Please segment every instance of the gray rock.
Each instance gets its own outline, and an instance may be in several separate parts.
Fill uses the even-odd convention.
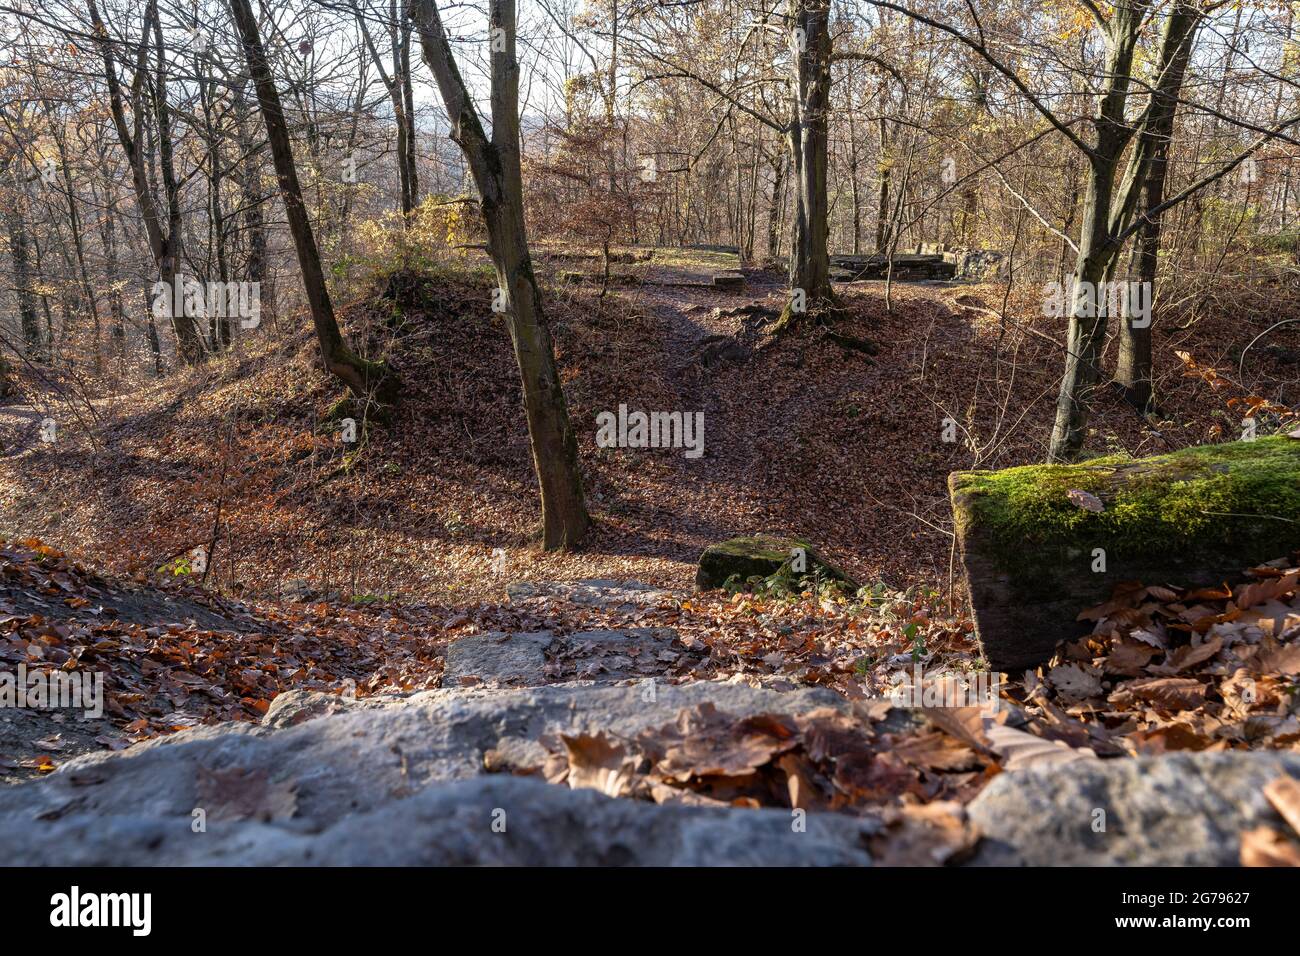
[[[512,683],[531,686],[545,683],[545,652],[555,639],[551,631],[522,633],[492,632],[464,637],[450,643],[446,654],[443,684],[447,687],[457,687],[471,679]]]
[[[0,825],[9,860],[34,865],[613,865],[870,865],[865,842],[880,827],[874,820],[827,814],[808,814],[805,832],[795,832],[790,812],[778,810],[736,810],[654,805],[515,777],[491,776],[429,787],[412,796],[315,831],[254,822],[210,824],[206,832],[193,833],[188,819],[145,817],[134,814],[108,818],[79,816],[42,825],[18,827]]]
[[[514,604],[538,598],[566,601],[578,605],[631,611],[663,604],[672,600],[672,592],[644,582],[609,579],[585,579],[572,582],[550,582],[544,583],[516,582],[507,586],[507,594]]]
[[[192,730],[140,744],[124,751],[80,756],[41,780],[0,789],[0,846],[8,846],[29,828],[36,835],[83,825],[90,841],[115,840],[108,827],[101,839],[93,821],[131,818],[139,839],[177,825],[187,835],[193,809],[200,807],[199,768],[210,774],[241,770],[265,774],[272,783],[295,788],[298,812],[282,829],[315,831],[412,796],[431,783],[474,777],[483,772],[486,751],[507,750],[516,765],[537,761],[543,753],[536,741],[547,733],[608,731],[627,736],[674,721],[680,709],[708,701],[731,714],[802,713],[821,706],[848,707],[841,697],[823,688],[784,692],[705,682],[674,686],[639,680],[622,686],[594,686],[586,681],[520,690],[473,688],[432,690],[375,704],[371,702],[288,726],[277,726],[278,716],[311,711],[311,700],[278,702],[266,716],[270,725],[226,724]]]
[[[971,819],[986,837],[976,863],[995,864],[1018,862],[1030,865],[1238,866],[1241,831],[1266,823],[1282,825],[1262,794],[1263,785],[1285,773],[1300,777],[1300,754],[1235,752],[1229,753],[1182,753],[1149,758],[1075,762],[1066,766],[1002,773],[967,808]],[[1097,809],[1105,810],[1105,832],[1093,831]]]
[[[601,630],[577,632],[564,637],[552,651],[552,656],[577,660],[577,677],[606,680],[631,679],[662,668],[663,663],[656,663],[660,655],[673,655],[665,660],[670,663],[683,653],[685,648],[673,649],[678,637],[677,632],[670,628],[643,627],[612,630]]]
[[[319,717],[361,709],[373,709],[392,702],[393,697],[375,697],[358,699],[324,692],[295,690],[278,694],[261,720],[262,726],[276,728],[291,727]]]
[[[696,590],[706,590],[723,587],[732,579],[741,588],[752,578],[764,578],[781,573],[788,575],[791,587],[797,582],[818,573],[825,577],[842,583],[852,591],[859,586],[840,569],[823,558],[807,540],[760,534],[752,536],[733,538],[707,547],[699,559],[695,581]],[[795,555],[802,551],[802,570],[795,570]]]

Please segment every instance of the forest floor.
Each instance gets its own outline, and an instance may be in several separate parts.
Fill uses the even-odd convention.
[[[1097,632],[1061,649],[1051,665],[1013,679],[992,715],[979,707],[910,707],[930,720],[890,717],[890,696],[918,665],[948,681],[979,673],[978,651],[954,566],[945,480],[950,470],[1041,461],[1052,410],[1060,321],[1035,316],[1032,290],[1015,297],[999,285],[862,283],[844,288],[836,333],[875,343],[875,356],[842,346],[811,322],[775,339],[767,332],[786,295],[779,275],[746,269],[744,289],[720,291],[704,284],[723,263],[714,252],[698,261],[639,262],[602,298],[586,283],[553,286],[549,308],[596,528],[579,552],[547,555],[535,546],[536,498],[509,343],[482,277],[458,271],[418,278],[344,308],[350,335],[389,355],[405,386],[395,415],[363,423],[357,444],[340,441],[336,391],[318,371],[306,331],[261,348],[245,342],[231,355],[123,398],[36,389],[0,413],[0,663],[38,670],[90,667],[106,675],[105,722],[12,708],[0,719],[0,781],[47,775],[74,757],[221,722],[264,722],[277,696],[295,691],[345,703],[413,694],[593,682],[595,686],[739,684],[757,691],[826,688],[854,714],[687,716],[714,751],[668,778],[606,736],[579,736],[549,762],[514,770],[576,785],[617,755],[620,793],[703,805],[877,807],[885,803],[967,805],[1004,769],[1182,750],[1294,750],[1300,740],[1293,704],[1300,667],[1300,575],[1286,562],[1248,572],[1221,592],[1142,588],[1084,613]],[[1139,455],[1236,434],[1225,399],[1245,391],[1185,376],[1180,349],[1207,366],[1234,367],[1249,300],[1235,313],[1215,308],[1165,330],[1156,362],[1161,413],[1143,418],[1109,392],[1097,401],[1090,449]],[[757,532],[803,536],[871,587],[860,593],[736,594],[690,590],[698,554],[716,540]],[[597,448],[596,415],[619,409],[704,413],[704,450]],[[1248,369],[1272,398],[1294,402],[1300,338],[1272,340]],[[974,845],[961,809],[925,819],[921,858],[958,858]],[[740,778],[703,769],[712,758],[744,764]],[[205,574],[188,557],[196,546],[211,556]],[[959,423],[959,441],[943,441],[943,419]],[[59,425],[53,442],[38,433],[47,417]]]
[[[743,290],[654,284],[655,278],[705,280],[721,266],[715,253],[702,260],[633,263],[640,284],[616,286],[601,300],[590,284],[553,286],[548,307],[596,527],[579,553],[548,555],[535,547],[537,499],[508,335],[491,312],[487,279],[457,270],[411,281],[393,298],[360,298],[341,309],[351,334],[389,353],[407,388],[391,421],[365,423],[361,443],[345,445],[328,412],[340,395],[316,369],[315,349],[305,329],[268,347],[251,338],[226,357],[115,400],[59,399],[33,382],[25,407],[0,417],[0,530],[12,537],[36,537],[112,571],[154,578],[163,564],[199,545],[214,549],[208,587],[241,596],[315,592],[362,598],[441,595],[449,601],[499,598],[507,581],[624,577],[677,588],[689,587],[699,553],[711,542],[754,532],[797,535],[812,541],[859,580],[948,591],[954,584],[946,475],[953,470],[1041,461],[1053,412],[1063,322],[1042,316],[1032,288],[1005,300],[1002,284],[905,284],[861,283],[840,288],[848,312],[836,330],[877,344],[875,358],[840,347],[811,325],[773,341],[763,322],[785,302],[781,276],[748,269]],[[1184,376],[1178,349],[1208,366],[1234,368],[1243,325],[1259,324],[1261,303],[1244,296],[1167,318],[1156,357],[1160,415],[1146,419],[1109,391],[1096,400],[1089,450],[1143,455],[1236,433],[1236,419],[1223,402],[1234,393]],[[704,411],[704,455],[688,459],[682,449],[597,448],[596,415],[622,406],[634,411]],[[1281,402],[1295,397],[1300,335],[1292,325],[1252,352],[1250,373]],[[40,418],[58,422],[58,441],[37,440]],[[957,441],[943,441],[945,417],[958,423]]]

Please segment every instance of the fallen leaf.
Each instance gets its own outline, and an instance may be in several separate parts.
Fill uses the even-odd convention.
[[[991,722],[984,728],[994,751],[1003,759],[1002,768],[1008,772],[1031,767],[1055,766],[1082,761],[1098,759],[1096,753],[1089,748],[1073,748],[1060,741],[1049,741],[1020,730]]]
[[[1241,837],[1240,860],[1242,866],[1253,867],[1300,867],[1300,848],[1280,831],[1269,827],[1259,827],[1243,833]]]
[[[1211,659],[1222,649],[1223,641],[1220,637],[1213,637],[1197,645],[1188,644],[1178,648],[1168,654],[1164,663],[1150,666],[1148,670],[1151,674],[1161,676],[1172,676],[1195,665]]]
[[[1100,695],[1102,691],[1101,682],[1101,672],[1098,668],[1091,666],[1086,667],[1078,663],[1070,663],[1051,668],[1046,675],[1048,682],[1056,689],[1067,697],[1081,700]]]
[[[1264,794],[1274,808],[1296,834],[1300,836],[1300,781],[1288,776],[1281,776],[1268,783],[1263,790]]]
[[[1200,681],[1192,678],[1156,677],[1128,682],[1109,696],[1108,701],[1118,707],[1131,705],[1135,701],[1143,701],[1171,711],[1177,711],[1195,709],[1205,702],[1206,688]]]
[[[567,784],[574,789],[594,789],[612,798],[629,794],[638,761],[629,755],[625,746],[612,740],[603,731],[594,735],[586,734],[560,737],[569,758]]]
[[[295,785],[287,782],[272,782],[265,770],[248,770],[241,768],[211,771],[201,765],[198,769],[196,806],[204,810],[209,820],[258,820],[265,822],[287,819],[293,816],[297,808]]]
[[[1067,498],[1076,506],[1087,511],[1097,513],[1105,510],[1104,503],[1096,496],[1086,491],[1076,489],[1067,490]]]

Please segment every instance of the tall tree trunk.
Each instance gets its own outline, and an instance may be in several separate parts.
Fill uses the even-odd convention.
[[[245,273],[247,281],[259,283],[261,311],[274,319],[275,311],[274,287],[267,268],[267,241],[263,204],[266,199],[261,190],[260,159],[248,126],[249,110],[243,83],[235,85],[234,100],[235,130],[243,160],[235,165],[235,175],[240,188],[244,230],[246,237]]]
[[[1202,17],[1199,9],[1181,2],[1167,17],[1155,73],[1157,80],[1153,91],[1149,122],[1143,131],[1139,146],[1149,154],[1146,163],[1138,167],[1137,175],[1142,175],[1141,228],[1137,238],[1137,281],[1153,290],[1157,276],[1162,214],[1158,207],[1164,202],[1169,150],[1179,97],[1196,32]],[[1152,331],[1155,299],[1154,290],[1151,298],[1153,313],[1136,326],[1131,319],[1122,323],[1115,380],[1134,407],[1145,410],[1152,400]]]
[[[411,66],[411,28],[405,7],[405,0],[403,4],[402,19],[401,63],[398,72],[400,79],[404,109],[403,119],[406,130],[404,138],[406,151],[405,162],[410,204],[413,210],[420,202],[420,195],[417,163],[418,151],[416,118],[414,105]]]
[[[101,236],[106,258],[106,273],[110,278],[118,275],[117,215],[114,183],[109,182],[107,186],[105,197],[102,201],[103,214],[101,230]],[[110,290],[110,312],[111,320],[109,333],[112,350],[120,373],[125,372],[126,344],[125,310],[122,291],[118,283],[114,282]],[[101,149],[102,168],[107,169],[107,158]]]
[[[793,111],[789,138],[796,197],[788,278],[793,293],[802,292],[807,308],[833,301],[829,276],[828,225],[829,206],[827,184],[828,116],[831,74],[831,43],[829,27],[829,0],[790,0],[791,18],[794,25],[795,82]],[[789,321],[792,310],[788,306],[782,320]]]
[[[488,234],[488,248],[505,301],[506,315],[521,378],[531,446],[541,497],[543,547],[549,550],[572,547],[584,537],[590,525],[583,492],[577,445],[555,362],[553,344],[542,307],[542,297],[532,268],[524,215],[519,136],[518,93],[518,66],[515,54],[515,0],[491,0],[489,10],[490,38],[492,139],[488,140],[452,53],[434,0],[412,0],[410,7],[425,61],[435,78],[451,124],[451,137],[464,152],[482,200],[482,210]]]
[[[849,116],[850,146],[849,171],[852,207],[852,252],[854,256],[860,254],[862,225],[861,200],[858,175],[859,167],[859,158],[857,136],[857,128],[853,118],[852,103],[847,111]]]
[[[209,219],[218,280],[224,286],[230,279],[228,260],[226,216],[223,209],[222,188],[224,173],[221,158],[221,146],[225,139],[225,131],[213,126],[212,119],[213,104],[216,96],[216,84],[214,79],[208,87],[203,98],[204,114],[209,150],[209,180],[208,185]],[[209,324],[209,347],[214,353],[226,349],[232,342],[232,322],[228,309],[222,309],[221,314],[208,316]]]
[[[167,207],[168,226],[163,245],[162,281],[174,289],[177,275],[182,274],[183,238],[180,185],[175,173],[171,118],[167,89],[166,55],[157,0],[149,0],[154,41],[155,67],[152,89],[158,148],[158,161]],[[177,354],[186,365],[195,365],[205,358],[204,341],[192,316],[172,314],[171,319],[177,342]]]
[[[785,182],[785,166],[786,158],[783,150],[778,150],[769,160],[773,174],[773,181],[768,213],[767,252],[769,262],[774,262],[779,256],[781,239],[783,228],[783,206]]]
[[[49,357],[42,335],[35,299],[27,229],[19,201],[21,188],[16,176],[11,176],[11,165],[14,157],[11,153],[0,168],[0,175],[13,182],[15,190],[13,202],[0,205],[0,213],[6,226],[13,276],[13,286],[17,303],[25,354],[28,360],[34,362],[48,361]]]
[[[1086,437],[1089,400],[1100,379],[1100,364],[1108,317],[1102,304],[1108,297],[1096,295],[1109,275],[1117,251],[1111,228],[1112,201],[1121,155],[1133,132],[1124,120],[1134,51],[1146,5],[1145,0],[1117,4],[1107,34],[1106,89],[1095,121],[1097,137],[1088,157],[1088,180],[1081,233],[1070,298],[1065,369],[1057,399],[1056,415],[1049,450],[1049,461],[1071,461],[1079,454]]]
[[[892,167],[887,152],[887,129],[885,117],[879,117],[878,122],[879,156],[877,167],[879,175],[877,202],[877,216],[875,242],[875,251],[879,256],[886,253],[890,244],[890,195]]]
[[[280,100],[261,41],[257,25],[248,0],[231,0],[231,7],[241,38],[245,61],[254,82],[279,183],[282,200],[295,247],[315,330],[326,369],[348,387],[357,398],[369,398],[374,392],[380,401],[389,400],[397,384],[395,377],[383,365],[360,358],[345,343],[335,317],[313,232],[305,208],[293,158],[289,135]]]
[[[170,114],[167,104],[165,61],[156,0],[150,0],[146,6],[143,35],[137,51],[134,78],[131,86],[133,125],[129,127],[112,44],[94,0],[86,0],[95,42],[100,51],[114,126],[131,169],[134,194],[162,286],[173,288],[180,260],[181,218],[179,187],[172,165]],[[146,87],[150,89],[158,132],[159,156],[168,207],[167,228],[164,232],[154,188],[150,180],[151,159],[139,141],[145,125],[141,91]],[[204,358],[202,342],[194,322],[188,316],[171,314],[170,318],[176,338],[178,358],[186,364],[196,364]],[[157,72],[152,81],[146,80],[150,31],[155,40]]]

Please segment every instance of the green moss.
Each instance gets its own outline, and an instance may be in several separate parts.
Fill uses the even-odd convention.
[[[726,586],[728,581],[733,581],[743,586],[753,578],[768,578],[774,575],[789,575],[792,581],[820,575],[823,579],[841,581],[855,590],[858,585],[841,570],[822,558],[811,544],[802,539],[760,535],[734,538],[708,547],[701,556],[696,577],[696,588],[703,590]],[[791,568],[792,551],[800,547],[805,552],[806,568],[797,574]]]
[[[767,536],[733,538],[711,546],[710,550],[731,556],[775,561],[781,563],[789,559],[791,548],[802,547],[807,551],[813,550],[812,545],[803,539],[789,538],[778,538]]]
[[[1201,446],[1146,459],[1111,456],[1072,465],[1027,466],[996,471],[955,473],[950,479],[958,530],[964,537],[974,529],[1005,553],[1007,564],[1034,557],[1033,548],[1049,543],[1065,549],[1102,547],[1118,555],[1235,546],[1246,536],[1276,538],[1279,557],[1293,545],[1300,519],[1300,441],[1275,436],[1221,445]],[[1067,495],[1073,489],[1089,492],[1104,502],[1104,512],[1092,512],[1076,506]]]

